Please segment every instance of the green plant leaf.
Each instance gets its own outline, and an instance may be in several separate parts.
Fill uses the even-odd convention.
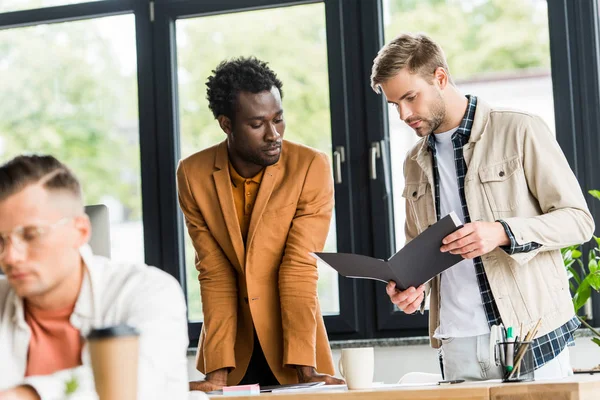
[[[576,269],[572,267],[568,267],[568,270],[572,277],[576,281],[578,285],[581,285],[581,279],[579,274]]]
[[[591,275],[598,271],[598,260],[595,258],[593,258],[589,260],[588,265],[588,269]]]
[[[586,280],[588,280],[590,286],[596,291],[600,291],[600,271],[596,270],[596,271],[590,273],[586,278]]]
[[[595,242],[596,240],[596,244],[599,248],[600,246],[600,238],[595,236],[594,237]]]
[[[600,200],[600,191],[598,190],[590,190],[587,192],[597,199]]]
[[[600,339],[595,337],[590,340],[599,346],[600,346]]]
[[[578,288],[573,298],[574,308],[577,313],[585,304],[591,295],[591,287],[587,276],[582,282]]]
[[[569,260],[580,257],[581,253],[579,249],[580,245],[573,245],[561,249],[561,254],[563,258],[563,260]]]

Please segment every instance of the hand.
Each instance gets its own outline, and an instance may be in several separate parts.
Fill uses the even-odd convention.
[[[321,382],[325,382],[326,385],[341,385],[345,384],[345,381],[326,374],[320,374],[316,372],[315,368],[308,366],[301,366],[297,365],[296,367],[299,381],[300,383]]]
[[[18,386],[18,387],[4,391],[0,391],[0,400],[40,400],[40,397],[36,391],[30,386]]]
[[[206,375],[205,380],[197,381],[193,381],[189,382],[189,391],[198,391],[209,392],[213,391],[220,390],[227,385],[228,368],[221,368],[223,369],[216,370]]]
[[[424,293],[425,289],[425,285],[422,285],[417,288],[411,287],[403,291],[396,288],[396,284],[394,281],[390,281],[386,287],[386,291],[392,303],[396,305],[406,314],[411,314],[417,311],[420,307],[425,295]]]
[[[509,245],[510,241],[503,226],[500,222],[480,222],[466,223],[462,228],[447,236],[443,240],[443,246],[439,249],[443,252],[448,252],[461,255],[464,259],[472,259],[486,254],[500,246]]]

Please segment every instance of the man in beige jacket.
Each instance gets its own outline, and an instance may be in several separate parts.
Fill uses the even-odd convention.
[[[391,301],[409,314],[423,308],[425,296],[430,295],[430,336],[433,348],[441,348],[445,378],[478,380],[502,377],[503,372],[489,355],[490,327],[501,324],[528,331],[541,319],[541,326],[532,344],[536,379],[559,378],[571,374],[567,345],[580,322],[574,315],[567,278],[559,248],[588,241],[594,230],[594,224],[577,181],[552,133],[539,117],[520,111],[493,108],[474,96],[463,96],[454,85],[442,49],[426,35],[402,34],[381,49],[373,64],[371,83],[375,91],[382,91],[389,103],[395,105],[401,118],[422,138],[409,152],[404,163],[406,211],[406,237],[408,242],[452,210],[464,220],[464,227],[444,239],[440,250],[462,255],[463,261],[434,278],[428,285],[399,292],[391,281],[386,289]]]

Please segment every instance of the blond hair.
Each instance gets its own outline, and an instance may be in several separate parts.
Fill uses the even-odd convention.
[[[444,68],[448,74],[449,82],[453,84],[445,56],[442,48],[427,35],[419,33],[415,34],[411,33],[404,33],[395,38],[381,49],[374,60],[371,76],[371,86],[375,92],[380,93],[380,85],[385,82],[394,77],[406,67],[410,73],[417,73],[425,79],[430,82],[435,71],[440,67]]]
[[[82,193],[80,183],[68,167],[59,161],[55,157],[48,155],[37,155],[20,155],[0,166],[0,202],[19,192],[29,185],[36,184],[40,185],[49,191],[62,192],[68,193],[78,200],[82,200]]]

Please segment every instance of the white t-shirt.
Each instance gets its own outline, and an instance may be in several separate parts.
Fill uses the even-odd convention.
[[[473,261],[466,259],[441,274],[440,301],[440,325],[434,333],[434,338],[466,337],[482,335],[490,332],[480,292]],[[452,137],[457,128],[443,133],[435,134],[436,146],[436,155],[439,179],[440,203],[440,216],[444,217],[453,210],[462,222],[466,221],[464,215],[460,198]]]

